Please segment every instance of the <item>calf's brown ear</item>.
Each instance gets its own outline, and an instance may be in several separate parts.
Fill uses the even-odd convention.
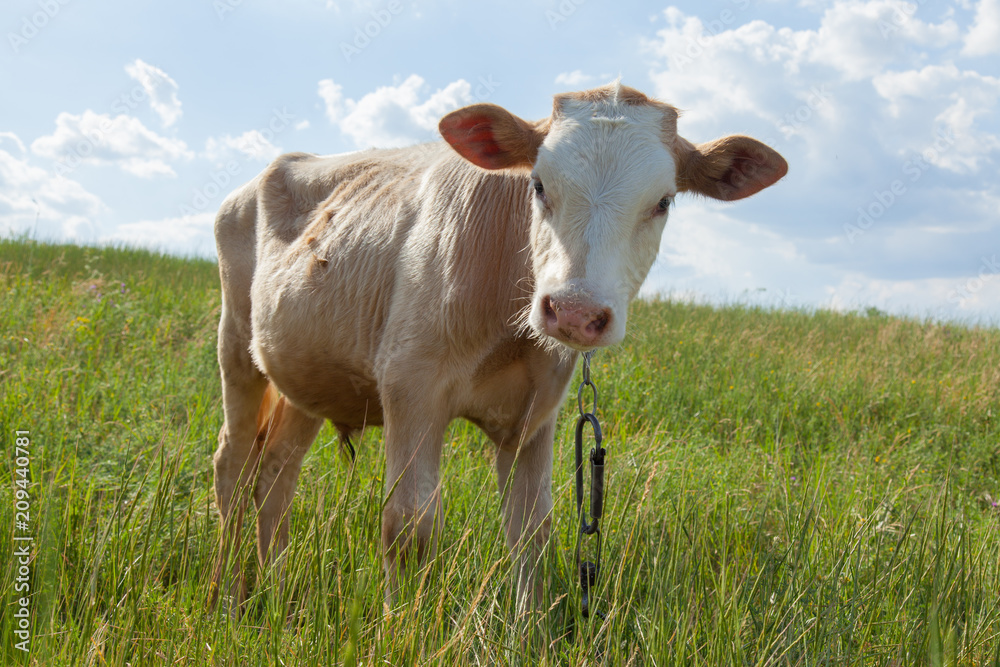
[[[462,108],[445,115],[439,123],[439,130],[443,138],[463,157],[474,164],[485,169],[497,169],[534,166],[538,148],[544,139],[546,133],[541,124],[526,121],[493,104],[483,103]]]
[[[750,196],[775,183],[787,173],[788,165],[782,156],[765,144],[752,138],[738,135],[732,135],[696,146],[679,136],[674,143],[674,153],[677,160],[677,183],[679,191],[690,191],[724,201],[738,200]]]

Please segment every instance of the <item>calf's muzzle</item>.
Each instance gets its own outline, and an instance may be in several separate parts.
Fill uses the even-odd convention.
[[[542,297],[541,303],[543,314],[543,330],[545,334],[573,347],[590,348],[600,346],[605,333],[608,329],[613,317],[612,311],[609,307],[584,299],[547,295]]]

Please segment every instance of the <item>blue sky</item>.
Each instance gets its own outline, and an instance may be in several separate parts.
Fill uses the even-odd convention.
[[[0,63],[0,234],[33,231],[37,238],[81,243],[126,242],[183,254],[214,255],[211,227],[214,213],[227,193],[259,172],[275,154],[290,151],[330,153],[435,140],[437,118],[458,106],[488,100],[530,119],[548,116],[554,93],[600,85],[614,78],[681,108],[680,133],[695,143],[738,132],[766,141],[786,157],[791,169],[782,183],[734,205],[680,196],[644,290],[713,301],[849,309],[873,306],[892,312],[997,324],[1000,311],[1000,0],[942,2],[889,0],[657,2],[578,0],[492,2],[344,0],[212,0],[172,3],[65,0],[6,0],[1,11]]]

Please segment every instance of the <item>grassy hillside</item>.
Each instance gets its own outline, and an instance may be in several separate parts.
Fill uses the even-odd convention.
[[[0,567],[2,662],[47,665],[416,664],[896,665],[997,664],[1000,656],[1000,331],[853,314],[777,312],[737,307],[720,309],[669,302],[633,304],[627,343],[594,357],[609,456],[604,562],[597,597],[607,619],[581,619],[572,559],[575,542],[571,477],[573,412],[568,402],[556,440],[554,539],[547,566],[545,613],[515,623],[489,443],[474,427],[456,421],[448,435],[443,469],[446,528],[438,557],[423,574],[417,592],[390,614],[383,614],[379,537],[382,459],[380,430],[365,434],[354,469],[338,455],[333,430],[325,427],[305,463],[292,518],[288,587],[279,593],[261,573],[247,615],[237,624],[205,609],[218,526],[211,496],[211,457],[222,416],[214,348],[220,295],[215,265],[133,251],[43,245],[0,240],[0,419],[3,447],[0,553],[15,554],[30,534],[30,652],[17,651],[19,564],[13,556]],[[16,430],[29,430],[30,487],[19,483]],[[26,531],[14,524],[18,490],[26,490],[31,515]]]

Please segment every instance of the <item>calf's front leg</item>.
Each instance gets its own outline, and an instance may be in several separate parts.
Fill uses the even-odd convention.
[[[519,614],[531,609],[540,607],[542,602],[542,582],[539,576],[539,565],[548,542],[550,530],[552,503],[551,488],[555,414],[530,438],[520,443],[501,444],[498,448],[496,466],[498,484],[502,497],[502,509],[507,543],[513,562],[517,593],[517,609]]]
[[[440,461],[444,431],[448,422],[447,415],[427,399],[426,387],[419,387],[412,391],[396,389],[383,399],[386,464],[385,483],[385,499],[382,516],[382,541],[386,579],[386,603],[390,608],[399,594],[405,572],[433,557],[440,529]]]

